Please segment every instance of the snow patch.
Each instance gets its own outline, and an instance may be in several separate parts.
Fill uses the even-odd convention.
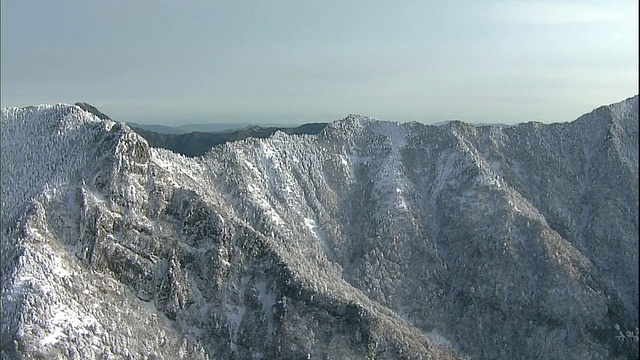
[[[275,295],[269,293],[267,283],[263,281],[262,282],[258,282],[255,286],[258,291],[259,295],[265,314],[267,321],[267,331],[268,335],[273,335],[273,307],[276,303]]]
[[[386,136],[388,136],[392,146],[392,151],[396,152],[405,147],[407,144],[406,134],[401,124],[396,122],[377,122],[373,129],[377,133]]]
[[[52,270],[54,274],[55,274],[60,277],[70,277],[71,275],[68,271],[61,266],[60,265],[56,265]]]
[[[230,348],[232,352],[237,352],[237,337],[239,329],[247,310],[245,306],[240,304],[244,304],[244,296],[246,287],[249,279],[245,277],[240,280],[240,285],[238,297],[238,304],[231,304],[227,303],[225,304],[227,325],[228,327],[230,339]]]
[[[82,334],[89,333],[84,327],[97,322],[96,319],[89,315],[81,317],[80,315],[71,309],[65,306],[60,306],[54,309],[54,316],[47,321],[47,329],[49,334],[44,337],[41,341],[41,345],[44,346],[54,344],[58,342],[69,333],[72,329],[76,332]]]
[[[445,337],[434,330],[433,330],[425,334],[425,335],[429,340],[437,345],[439,345],[450,349],[454,349],[454,346],[450,340],[449,340]]]
[[[227,322],[229,329],[229,333],[231,341],[230,346],[231,350],[235,352],[237,351],[237,335],[241,324],[243,319],[246,312],[246,306],[226,305],[226,316]]]
[[[156,307],[154,301],[149,301],[151,302],[143,302],[143,306],[155,317],[159,317],[163,324],[164,324],[165,328],[170,330],[173,332],[177,332],[177,328],[174,321],[170,319],[161,311]]]
[[[255,185],[251,183],[247,185],[247,189],[252,196],[256,204],[262,211],[266,215],[270,218],[273,223],[277,225],[281,225],[286,224],[277,212],[269,202],[263,195],[264,191],[262,191]]]
[[[243,161],[244,165],[257,175],[259,176],[260,174],[260,172],[258,168],[251,162],[246,159],[243,159]]]
[[[326,240],[319,233],[317,229],[318,228],[316,223],[315,220],[308,218],[305,217],[304,220],[305,225],[309,230],[315,239],[317,239],[321,248],[325,254],[327,254],[331,251],[330,248],[326,242]]]

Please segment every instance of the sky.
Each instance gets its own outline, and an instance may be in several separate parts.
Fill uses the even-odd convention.
[[[473,123],[568,122],[599,106],[621,101],[638,93],[638,2],[634,0],[435,1],[293,0],[120,0],[98,1],[66,0],[1,0],[1,107],[56,103],[89,102],[115,120],[150,124],[223,123],[286,124],[333,121],[354,113],[386,120],[431,123],[455,119]]]

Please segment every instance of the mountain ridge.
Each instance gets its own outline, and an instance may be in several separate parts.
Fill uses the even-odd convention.
[[[237,130],[227,130],[219,132],[192,132],[181,134],[169,134],[157,132],[133,126],[130,126],[132,130],[142,136],[152,146],[167,149],[186,156],[201,156],[208,152],[211,148],[228,142],[241,140],[249,137],[260,138],[265,138],[274,134],[275,132],[280,131],[290,134],[308,134],[313,135],[318,133],[328,124],[324,123],[309,123],[294,127],[272,127],[250,126]]]
[[[266,139],[248,138],[216,147],[203,156],[191,158],[153,147],[125,125],[96,118],[76,108],[61,105],[31,109],[3,109],[2,157],[3,225],[3,320],[3,355],[26,354],[27,349],[39,349],[43,356],[96,357],[101,350],[114,355],[173,357],[178,349],[191,358],[305,358],[420,358],[514,358],[564,357],[569,358],[632,358],[637,355],[637,205],[637,96],[586,115],[571,123],[548,125],[530,123],[512,127],[476,127],[459,122],[438,126],[384,122],[354,115],[328,125],[317,135],[290,135],[278,132]],[[87,305],[103,290],[101,304],[122,319],[117,330],[112,319]],[[35,127],[18,127],[36,119],[40,136],[21,147],[22,131],[32,137]],[[26,172],[17,158],[35,145],[34,160]],[[70,321],[72,313],[95,319],[87,324]],[[70,144],[78,144],[74,159],[64,159]],[[169,348],[160,344],[145,327],[159,332]],[[26,198],[34,200],[9,206],[4,200]],[[135,341],[126,336],[133,328],[139,336]],[[69,130],[48,138],[56,127]],[[132,323],[119,313],[136,317]],[[47,171],[46,159],[55,164]]]

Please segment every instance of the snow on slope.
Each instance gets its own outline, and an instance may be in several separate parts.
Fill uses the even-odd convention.
[[[632,358],[637,351],[637,191],[637,158],[637,97],[602,109],[569,124],[526,124],[510,127],[472,126],[455,121],[439,127],[385,122],[354,115],[329,125],[319,136],[294,136],[278,133],[267,139],[248,139],[216,147],[203,157],[189,158],[151,147],[127,128],[80,114],[75,139],[90,139],[64,167],[60,180],[55,169],[18,190],[33,198],[30,211],[6,209],[13,217],[3,229],[22,218],[20,228],[3,232],[4,259],[19,259],[9,274],[3,270],[3,304],[3,319],[10,318],[19,346],[42,346],[43,354],[133,356],[175,357],[176,348],[194,358],[305,358],[415,357],[456,358],[456,353],[478,358]],[[60,106],[56,113],[45,107],[29,115],[53,124],[77,108]],[[3,126],[18,113],[32,110],[3,109]],[[22,154],[28,151],[3,133],[2,141]],[[80,325],[71,315],[96,320]],[[6,182],[25,175],[13,169]],[[156,311],[169,320],[158,323]],[[3,165],[21,156],[6,156]],[[116,320],[106,316],[105,310],[118,315]],[[63,147],[51,159],[66,153]],[[102,298],[99,307],[89,306]]]
[[[10,146],[16,151],[2,159],[13,172],[3,173],[7,193],[15,180],[26,180],[29,185],[17,190],[28,193],[25,209],[12,210],[3,204],[3,213],[16,213],[3,229],[3,320],[3,357],[33,352],[43,357],[93,358],[101,356],[180,358],[236,357],[243,358],[299,357],[310,353],[352,358],[363,351],[352,345],[373,338],[385,347],[368,350],[383,354],[394,349],[457,358],[449,349],[428,346],[428,340],[389,314],[375,321],[392,326],[383,334],[374,334],[365,328],[355,331],[344,322],[372,316],[376,305],[339,278],[339,267],[322,257],[317,239],[310,230],[296,245],[286,242],[294,233],[282,228],[284,221],[276,222],[277,216],[290,216],[282,204],[305,210],[307,215],[326,221],[326,216],[318,218],[305,196],[317,195],[316,185],[303,170],[291,176],[276,172],[305,156],[304,143],[284,156],[270,145],[255,144],[255,149],[222,149],[222,158],[190,159],[158,149],[149,149],[144,141],[119,123],[99,122],[86,113],[70,120],[64,116],[79,111],[74,107],[59,105],[53,113],[46,107],[25,116],[29,109],[6,109],[3,113],[3,125],[24,117],[25,128],[13,127],[3,133],[3,148]],[[45,125],[39,131],[45,134],[58,124],[70,131],[68,143],[44,138],[41,148],[20,147],[11,137],[27,139],[38,120]],[[323,339],[301,337],[283,344],[295,327],[318,332],[330,322],[335,323]],[[276,177],[245,178],[233,163],[235,158]],[[340,314],[351,309],[348,301],[369,302],[366,309],[344,318]],[[43,165],[60,163],[63,169],[28,180]],[[16,174],[21,157],[36,156],[38,161],[26,163],[34,171]],[[317,312],[331,311],[322,324],[304,325]],[[322,176],[309,162],[314,156],[304,159],[306,169]],[[272,141],[286,145],[292,138],[275,136]],[[148,309],[156,309],[169,319],[169,324]],[[49,141],[60,146],[51,154]],[[261,306],[250,305],[256,295]],[[293,190],[305,193],[292,198]],[[267,222],[254,221],[265,215]],[[271,336],[265,338],[262,326]],[[97,320],[80,322],[76,318]],[[296,230],[305,227],[302,220]]]
[[[2,151],[1,155],[2,171],[2,228],[4,229],[17,220],[18,216],[25,212],[28,201],[48,186],[48,191],[55,191],[56,186],[71,181],[87,163],[86,152],[95,141],[96,135],[103,129],[108,131],[113,124],[112,122],[102,122],[91,114],[72,106],[60,105],[42,105],[25,108],[2,108]]]
[[[177,333],[159,326],[156,316],[143,310],[127,288],[108,273],[92,269],[80,258],[88,249],[78,242],[86,224],[77,222],[76,216],[86,216],[87,204],[101,204],[115,200],[104,198],[113,194],[94,192],[84,184],[100,181],[96,168],[100,169],[104,159],[126,150],[122,141],[116,144],[109,140],[118,139],[119,128],[113,121],[102,121],[74,106],[60,104],[21,108],[4,108],[2,112],[2,358],[15,358],[24,356],[81,359],[118,354],[126,358],[138,358],[151,355],[166,345],[172,347],[171,352],[192,358],[206,358],[192,345],[183,342]],[[135,190],[123,184],[122,195],[136,197]],[[153,337],[143,336],[148,329],[155,329]],[[113,170],[124,170],[126,164],[121,163]],[[124,214],[112,214],[116,218],[122,218]]]

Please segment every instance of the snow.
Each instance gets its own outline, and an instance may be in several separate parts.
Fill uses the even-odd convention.
[[[305,217],[304,220],[305,226],[308,228],[312,235],[318,242],[322,250],[325,254],[329,254],[331,251],[331,249],[324,237],[323,238],[319,232],[318,233],[318,228],[316,223],[313,219]]]
[[[17,200],[15,207],[3,205],[3,215],[10,214],[12,225],[31,205],[20,246],[32,242],[21,256],[22,267],[12,279],[17,279],[2,301],[16,294],[43,298],[40,308],[45,329],[36,339],[44,346],[75,344],[72,334],[86,334],[87,314],[101,314],[101,322],[122,323],[123,331],[108,329],[106,340],[91,346],[113,349],[139,343],[125,332],[135,327],[137,321],[117,317],[126,314],[157,314],[159,324],[140,331],[140,338],[155,347],[154,332],[162,333],[165,328],[211,347],[226,343],[233,352],[256,358],[269,358],[268,349],[255,342],[257,348],[243,349],[237,338],[257,314],[244,293],[252,280],[266,321],[265,337],[273,334],[277,325],[272,313],[276,303],[288,303],[271,271],[257,272],[244,246],[257,238],[294,275],[283,280],[305,290],[322,291],[338,304],[356,299],[370,316],[384,313],[396,320],[398,303],[415,304],[407,316],[429,313],[423,329],[434,329],[429,320],[466,321],[450,318],[450,306],[440,313],[438,301],[450,301],[435,284],[439,281],[453,281],[451,288],[463,284],[446,269],[466,266],[465,254],[476,253],[478,278],[462,280],[495,279],[510,287],[495,297],[489,292],[503,290],[473,283],[477,294],[512,306],[519,296],[508,271],[495,276],[484,268],[536,266],[535,256],[522,266],[515,255],[524,257],[542,239],[550,244],[544,250],[565,262],[587,261],[578,250],[547,227],[542,211],[509,184],[507,177],[515,173],[523,183],[554,178],[550,173],[532,173],[526,160],[515,157],[504,162],[487,159],[488,152],[475,151],[472,137],[461,130],[456,141],[468,135],[467,143],[448,145],[444,128],[433,129],[439,144],[422,144],[431,138],[417,139],[403,124],[355,119],[331,126],[348,128],[337,143],[328,145],[306,138],[295,138],[281,133],[270,139],[241,141],[216,148],[202,158],[193,159],[151,148],[151,165],[140,174],[130,174],[123,170],[112,186],[134,202],[131,207],[117,208],[110,193],[92,188],[95,140],[103,134],[82,122],[71,120],[69,124],[52,122],[60,147],[52,142],[28,139],[36,149],[33,154],[3,133],[3,195],[7,184],[18,192],[7,196]],[[114,232],[99,239],[107,246],[128,242],[127,232],[132,233],[130,250],[137,254],[129,271],[153,270],[160,257],[175,253],[175,259],[189,258],[190,263],[175,267],[177,296],[185,305],[174,323],[150,303],[123,299],[131,288],[113,280],[118,286],[94,286],[119,271],[115,267],[103,272],[65,255],[64,237],[90,231],[95,224]],[[185,200],[170,197],[177,188],[193,190],[193,196],[219,215],[230,237],[207,236],[209,247],[188,248],[182,236],[186,225],[173,213],[169,215],[166,207],[150,208],[146,202],[152,191],[161,190],[164,202]],[[541,225],[514,240],[510,238],[514,222],[475,225],[492,214],[473,212],[485,208],[506,210],[505,215]],[[98,219],[85,224],[49,205],[58,201],[71,210],[79,188]],[[451,348],[451,340],[463,336],[446,326],[423,335],[431,342]],[[494,263],[488,255],[497,247],[521,240],[520,253]],[[595,318],[605,302],[593,290],[580,309],[567,308],[573,317],[586,307]],[[585,230],[598,210],[587,206],[570,215],[579,231]],[[414,150],[427,166],[414,173],[407,158]],[[221,339],[208,340],[208,329],[219,321],[222,331]],[[581,269],[576,265],[566,280],[579,287]],[[556,267],[526,268],[549,272],[549,278],[563,276]],[[498,326],[486,322],[488,336],[503,336]],[[27,174],[19,168],[30,159],[15,156],[37,156]],[[401,294],[414,294],[426,303],[400,299]],[[3,123],[15,120],[11,112],[3,110]],[[409,331],[403,324],[396,324],[382,329]],[[615,269],[629,277],[628,262]],[[327,301],[325,297],[311,295],[305,302]],[[458,226],[471,236],[455,239]],[[219,268],[205,263],[217,259],[224,265],[221,273]],[[396,227],[388,227],[390,220],[409,220]],[[50,154],[49,146],[73,155]],[[135,310],[130,304],[144,304],[148,312]],[[363,189],[372,190],[370,199],[360,198]],[[414,221],[428,230],[403,226]],[[610,279],[606,284],[623,282],[623,276]],[[4,154],[6,144],[19,150]],[[443,253],[449,256],[442,264],[436,259]],[[208,281],[219,281],[219,288],[209,287]],[[572,188],[548,189],[563,194]],[[465,203],[449,212],[447,205]],[[491,316],[490,310],[479,308],[483,316]],[[137,255],[153,253],[142,262]],[[244,244],[238,245],[235,236],[243,236]],[[87,141],[76,150],[75,140]],[[5,161],[13,163],[4,174]],[[306,321],[303,304],[299,315]],[[448,198],[437,197],[446,189]],[[563,294],[568,299],[579,291]],[[548,302],[553,311],[563,310]],[[561,294],[563,286],[551,289]],[[585,191],[585,181],[577,186]],[[331,250],[335,256],[323,256]]]
[[[70,332],[73,331],[79,334],[84,334],[88,333],[87,326],[96,323],[96,319],[90,316],[81,316],[69,307],[63,305],[59,305],[53,309],[53,317],[48,320],[46,328],[48,333],[41,341],[41,345],[45,346],[57,343]]]
[[[165,328],[171,331],[177,331],[177,327],[175,321],[168,318],[163,312],[158,309],[153,301],[143,302],[142,303],[144,307],[147,311],[160,319]]]
[[[304,222],[307,227],[310,231],[311,233],[314,237],[318,238],[318,235],[316,229],[316,224],[314,220],[309,218],[304,218]]]
[[[205,168],[200,158],[191,158],[163,149],[151,148],[150,150],[151,160],[154,164],[173,176],[168,178],[174,186],[178,187],[184,185],[184,181],[188,184],[195,184],[203,182]]]
[[[276,160],[278,157],[276,151],[274,151],[268,142],[261,142],[261,148],[263,151],[266,158],[267,159],[272,160]],[[277,167],[277,162],[276,165]]]
[[[18,278],[14,283],[12,289],[12,293],[15,294],[13,295],[22,293],[25,289],[26,287],[30,286],[32,282],[35,279],[31,276],[25,276],[23,275]]]
[[[45,336],[41,342],[41,345],[44,346],[57,343],[59,341],[59,337],[63,336],[64,334],[61,327],[57,326],[56,325],[53,329],[53,333],[51,333]]]
[[[246,159],[242,159],[244,164],[251,170],[254,174],[259,176],[261,174],[259,169],[251,162],[248,159],[244,158]]]
[[[57,195],[53,190],[57,185],[69,182],[73,176],[86,167],[88,150],[92,148],[90,144],[100,129],[95,126],[100,123],[98,119],[74,106],[60,104],[58,105],[43,105],[27,108],[2,108],[1,124],[2,129],[1,136],[2,152],[0,153],[2,166],[1,180],[2,186],[2,229],[6,228],[16,221],[18,215],[23,213],[32,199],[40,194],[50,198]]]
[[[229,327],[229,332],[231,341],[230,343],[230,347],[233,352],[237,351],[237,337],[239,329],[243,319],[246,312],[246,306],[226,305],[227,310],[226,315],[227,323]]]
[[[341,163],[344,167],[348,167],[349,166],[349,162],[343,154],[340,154],[339,157]]]
[[[435,330],[432,330],[427,333],[424,335],[428,338],[434,343],[441,346],[448,348],[455,348],[450,340],[445,337]]]
[[[285,224],[285,222],[275,209],[274,207],[266,197],[267,192],[257,185],[259,182],[247,184],[247,189],[252,199],[256,205],[263,213],[267,215],[270,220],[276,225],[280,225]]]
[[[384,136],[388,137],[391,143],[392,147],[393,153],[396,154],[403,148],[408,144],[405,129],[402,124],[396,122],[380,121],[374,123],[375,125],[371,128],[374,132]]]
[[[246,306],[242,305],[244,304],[245,291],[249,280],[248,276],[240,279],[239,289],[238,287],[238,301],[233,303],[227,302],[224,306],[230,340],[230,348],[232,352],[237,352],[237,336],[244,317],[247,311]]]
[[[58,262],[52,270],[53,270],[53,273],[60,277],[70,277],[71,275],[65,268],[61,266],[61,265],[58,260]]]
[[[500,161],[494,160],[492,160],[487,162],[492,171],[499,176],[504,176],[502,168],[502,164]]]
[[[260,300],[266,316],[267,322],[267,334],[272,336],[273,332],[273,306],[275,306],[276,302],[275,296],[269,292],[267,283],[264,281],[256,283],[256,288],[258,291]]]
[[[455,165],[458,159],[458,155],[450,151],[442,152],[437,161],[437,172],[432,193],[435,197],[445,186],[454,173],[456,167]]]
[[[405,194],[410,192],[411,185],[405,174],[402,156],[402,151],[408,144],[405,127],[400,123],[375,121],[371,123],[371,131],[385,139],[383,143],[366,144],[369,149],[390,148],[389,156],[381,157],[363,156],[357,153],[350,154],[347,163],[352,165],[349,172],[353,179],[354,167],[358,164],[368,164],[373,171],[374,187],[374,195],[377,202],[375,218],[379,221],[388,218],[389,211],[409,211],[409,206]],[[340,158],[341,162],[346,159]]]

